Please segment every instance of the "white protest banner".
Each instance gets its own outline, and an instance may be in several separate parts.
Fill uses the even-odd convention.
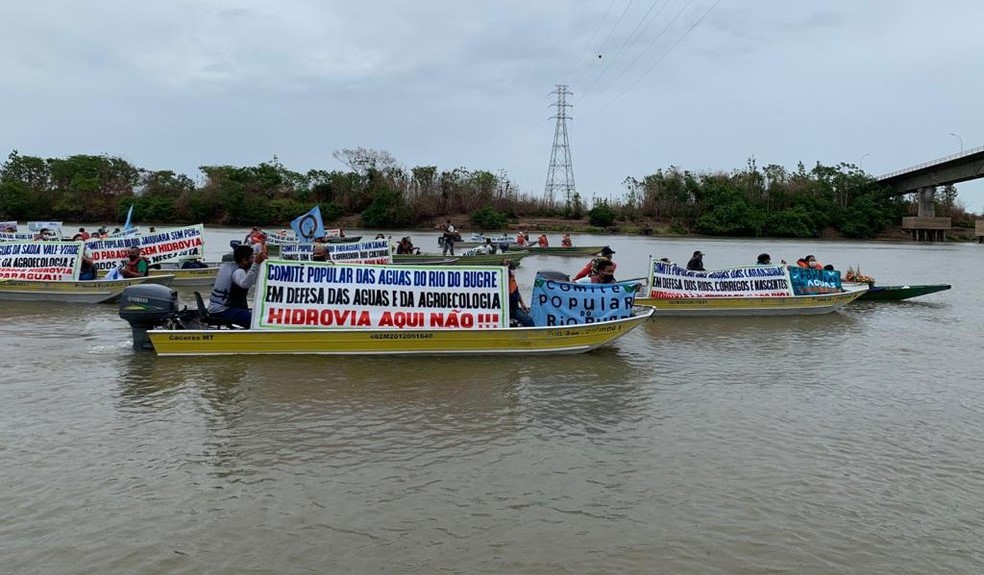
[[[503,267],[384,266],[356,265],[276,260],[263,262],[255,292],[252,325],[253,329],[405,329],[490,329],[508,326],[508,284]]]
[[[0,232],[0,242],[14,242],[33,241],[36,233],[30,232]]]
[[[332,229],[325,229],[325,237],[332,238],[336,238],[341,237],[342,231],[340,228],[336,228]]]
[[[164,230],[151,234],[100,239],[91,239],[86,242],[97,270],[110,270],[126,263],[130,246],[139,246],[143,257],[147,258],[152,264],[190,257],[202,257],[204,250],[203,224],[198,224],[179,228]]]
[[[366,240],[349,243],[329,243],[325,245],[332,261],[338,263],[361,264],[387,264],[392,263],[392,257],[389,242],[383,238],[379,240]],[[290,261],[309,261],[315,244],[294,244],[281,246],[281,258]]]
[[[16,242],[0,243],[0,279],[36,280],[43,281],[77,281],[79,275],[83,246],[82,242],[52,242]]]
[[[794,295],[789,274],[784,265],[739,267],[705,272],[690,271],[673,264],[656,260],[651,262],[651,272],[649,278],[649,297],[659,299],[698,297],[702,298],[715,297],[786,297]]]
[[[37,232],[47,228],[50,232],[56,229],[60,230],[63,224],[61,221],[28,221],[27,226],[29,231]]]

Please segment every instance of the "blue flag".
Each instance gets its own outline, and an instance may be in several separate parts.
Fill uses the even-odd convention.
[[[605,284],[561,282],[537,275],[532,294],[531,316],[536,326],[557,326],[594,323],[627,318],[631,317],[635,298],[642,284],[632,282]]]
[[[132,203],[129,208],[124,227],[124,230],[129,230],[133,228],[131,221],[134,207]]]
[[[291,222],[291,226],[294,232],[300,241],[310,243],[316,238],[325,236],[325,230],[320,210],[320,206],[316,206],[307,213],[295,219]]]

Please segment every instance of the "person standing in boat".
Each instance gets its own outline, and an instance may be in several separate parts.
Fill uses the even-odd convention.
[[[599,260],[605,260],[612,261],[612,256],[616,253],[608,246],[604,246],[602,250],[579,271],[571,280],[575,282],[583,278],[589,277],[598,266]],[[613,272],[617,265],[613,263]]]
[[[92,280],[96,279],[96,271],[92,257],[91,251],[83,243],[79,276],[79,280]],[[72,239],[72,241],[84,242],[85,240],[82,233],[77,233]]]
[[[239,245],[234,249],[233,256],[234,261],[222,264],[217,275],[210,297],[209,314],[219,318],[225,319],[240,327],[249,328],[251,324],[251,313],[249,309],[247,295],[249,290],[256,282],[259,273],[260,265],[266,258],[266,254],[262,252],[255,254],[252,248],[247,245]]]
[[[138,246],[129,247],[128,260],[119,271],[120,275],[124,278],[135,278],[144,277],[149,275],[150,263],[146,258],[141,256],[141,248]]]
[[[688,262],[686,268],[690,271],[706,271],[704,267],[702,258],[705,254],[698,250],[694,252],[692,258]]]
[[[449,255],[454,257],[454,244],[457,231],[449,218],[442,228],[443,248],[443,255],[445,256]]]
[[[515,271],[518,265],[508,257],[502,261],[503,265],[507,267],[509,296],[509,310],[511,321],[522,327],[533,327],[534,323],[532,318],[529,314],[529,309],[526,305],[519,290],[518,283],[515,276]]]

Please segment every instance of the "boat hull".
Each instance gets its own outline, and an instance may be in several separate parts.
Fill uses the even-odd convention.
[[[556,327],[504,328],[485,330],[379,330],[357,329],[317,330],[152,330],[147,333],[158,356],[202,356],[247,354],[385,355],[389,356],[420,355],[522,355],[583,353],[612,342],[651,317],[654,310],[638,308],[632,318],[593,324]]]
[[[556,256],[579,257],[586,257],[596,255],[602,250],[604,246],[577,246],[568,248],[562,247],[551,247],[541,248],[533,246],[527,249],[531,255],[545,255]]]
[[[508,258],[515,262],[519,262],[524,257],[531,254],[529,251],[521,250],[519,251],[508,251],[504,253],[471,255],[466,256],[458,255],[449,257],[454,259],[454,261],[445,262],[445,265],[501,265],[503,259]],[[429,262],[438,256],[429,254],[411,255],[394,255],[392,256],[394,264],[416,264],[419,262]]]
[[[189,268],[165,267],[161,269],[151,269],[149,273],[150,277],[170,276],[174,277],[169,285],[174,287],[199,287],[212,286],[217,276],[219,266],[204,268]],[[106,272],[100,272],[100,276],[104,276]]]
[[[951,289],[950,284],[933,284],[935,285],[892,286],[872,286],[868,291],[858,298],[859,301],[900,301],[916,297]]]
[[[843,292],[830,294],[778,297],[740,297],[676,298],[659,299],[649,298],[636,298],[636,305],[655,307],[657,317],[676,316],[686,317],[715,316],[772,316],[795,315],[815,315],[831,313],[863,295],[867,290],[867,285],[848,288]]]
[[[170,285],[175,276],[163,275],[128,279],[71,281],[0,280],[0,301],[42,301],[64,303],[110,303],[119,299],[124,289],[133,285],[148,284]]]

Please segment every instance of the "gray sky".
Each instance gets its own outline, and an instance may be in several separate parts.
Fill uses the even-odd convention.
[[[570,83],[573,95],[569,132],[578,191],[586,198],[618,195],[627,176],[641,177],[671,165],[694,170],[733,170],[754,156],[760,165],[853,161],[875,175],[958,152],[961,138],[965,149],[984,145],[984,63],[984,3],[976,0],[899,1],[681,0],[521,0],[474,1],[192,0],[3,0],[0,7],[0,151],[55,157],[79,153],[119,155],[147,169],[173,169],[197,178],[199,164],[253,165],[276,156],[291,170],[341,169],[331,151],[361,146],[389,151],[405,166],[504,170],[525,192],[542,195],[553,136],[553,85]],[[984,181],[961,185],[960,197],[970,211],[984,212]]]

